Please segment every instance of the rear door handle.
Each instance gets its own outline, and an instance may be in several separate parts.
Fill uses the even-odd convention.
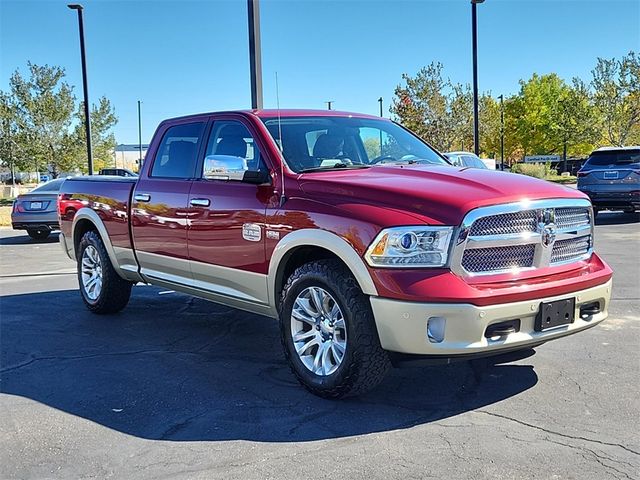
[[[134,200],[140,202],[148,202],[151,200],[151,196],[148,194],[143,194],[139,193],[134,195]]]
[[[210,205],[210,200],[208,199],[198,198],[194,198],[190,200],[190,206],[209,207]]]

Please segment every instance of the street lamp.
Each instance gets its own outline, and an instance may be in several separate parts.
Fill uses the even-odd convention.
[[[67,7],[78,12],[78,18],[80,43],[83,83],[84,97],[85,129],[88,160],[88,171],[89,175],[93,175],[93,164],[91,140],[90,109],[88,90],[87,72],[86,65],[86,58],[83,21],[83,6],[79,4],[68,4]]]
[[[328,101],[323,102],[327,104],[327,106],[328,110],[332,110],[332,104],[335,102],[332,100]]]
[[[501,171],[504,171],[504,115],[503,94],[498,97],[500,100],[501,122],[501,127],[500,131],[501,137]]]
[[[138,165],[139,171],[142,167],[143,160],[142,151],[142,146],[141,125],[141,103],[143,103],[139,100],[137,101],[138,109],[138,117],[139,149],[139,158]]]
[[[472,12],[472,28],[473,72],[473,104],[474,126],[474,153],[479,156],[479,122],[478,99],[478,89],[477,66],[477,12],[476,10],[477,4],[485,2],[484,0],[471,0]]]
[[[383,154],[383,135],[382,130],[379,130],[380,153],[381,157]],[[383,117],[383,99],[381,96],[378,100],[379,103],[380,117]]]

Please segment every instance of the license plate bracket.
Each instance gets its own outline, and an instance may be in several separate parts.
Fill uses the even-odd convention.
[[[575,305],[576,301],[574,297],[550,302],[542,302],[535,320],[535,331],[539,332],[551,329],[556,327],[573,323],[575,318]]]

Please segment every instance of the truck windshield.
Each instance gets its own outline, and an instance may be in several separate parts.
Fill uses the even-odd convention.
[[[372,166],[384,164],[428,164],[449,165],[448,161],[427,144],[411,133],[393,122],[368,118],[330,116],[326,117],[294,117],[270,118],[263,121],[276,142],[281,148],[289,168],[298,173],[338,168],[342,170],[366,168]]]

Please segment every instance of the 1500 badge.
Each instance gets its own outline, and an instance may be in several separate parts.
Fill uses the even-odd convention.
[[[244,223],[242,229],[242,235],[244,239],[248,241],[257,242],[261,240],[261,236],[262,232],[260,225],[251,223]]]

